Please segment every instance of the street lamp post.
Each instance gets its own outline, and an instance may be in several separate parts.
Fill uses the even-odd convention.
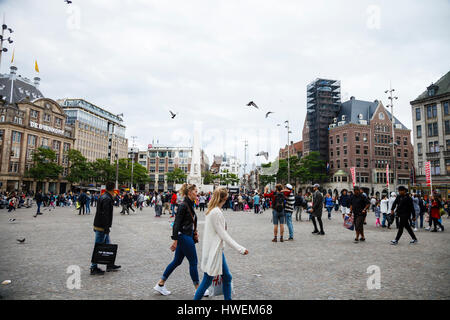
[[[135,140],[137,137],[138,136],[133,136],[131,137],[133,141],[132,148],[132,160],[131,177],[131,189],[133,189],[133,182],[134,166],[134,154]]]
[[[391,113],[392,133],[392,146],[393,160],[392,169],[393,167],[394,182],[393,187],[394,185],[394,192],[396,191],[397,185],[397,175],[395,145],[396,147],[395,134],[395,121],[393,107],[394,109],[394,100],[397,100],[398,98],[397,96],[393,96],[393,94],[392,93],[396,90],[391,87],[390,85],[390,89],[385,91],[385,93],[389,93],[389,97],[388,98],[390,101],[390,105],[386,105],[391,107]]]
[[[1,67],[1,62],[2,54],[3,52],[7,52],[8,50],[7,48],[3,48],[3,43],[4,41],[8,41],[9,44],[13,43],[13,41],[9,36],[6,40],[5,37],[4,39],[5,35],[4,33],[6,29],[10,32],[8,33],[13,33],[13,30],[6,25],[5,22],[5,14],[3,14],[3,19],[2,30],[0,38],[0,69]]]
[[[288,167],[287,171],[288,176],[287,183],[290,183],[290,138],[289,134],[293,132],[290,131],[289,122],[288,120],[285,121],[286,125],[285,128],[287,128],[287,138],[288,142],[287,146],[288,150],[288,156],[287,163]]]
[[[111,134],[114,134],[115,138],[116,146],[115,152],[116,162],[116,174],[115,189],[118,190],[119,190],[118,181],[118,174],[119,164],[118,160],[119,155],[118,144],[118,138],[116,134],[115,133],[115,125],[113,122],[112,125],[113,126]],[[120,118],[121,117],[123,117],[123,113],[115,115]],[[112,151],[112,137],[111,139],[111,153]]]

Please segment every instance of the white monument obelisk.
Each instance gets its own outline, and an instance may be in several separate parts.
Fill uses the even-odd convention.
[[[202,183],[201,170],[201,156],[200,152],[201,134],[201,122],[197,121],[194,124],[194,132],[193,137],[192,154],[190,172],[187,178],[187,182],[190,184],[195,184],[200,189]]]

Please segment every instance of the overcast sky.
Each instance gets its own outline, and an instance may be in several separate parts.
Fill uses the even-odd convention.
[[[387,104],[385,92],[391,81],[399,98],[394,113],[408,128],[412,125],[410,102],[424,91],[426,87],[449,71],[450,33],[450,0],[420,0],[373,1],[355,0],[304,1],[226,0],[157,1],[147,0],[74,0],[70,6],[62,0],[0,0],[0,12],[6,14],[6,24],[14,29],[12,36],[14,42],[2,59],[1,73],[8,72],[12,49],[15,48],[15,63],[21,76],[34,78],[34,59],[39,63],[42,93],[48,98],[82,98],[114,113],[124,113],[127,137],[138,136],[136,143],[141,150],[154,140],[170,145],[189,145],[195,121],[201,121],[203,145],[212,162],[212,155],[226,152],[244,159],[244,139],[249,143],[249,165],[260,160],[254,155],[260,151],[269,151],[271,160],[275,159],[279,147],[287,143],[286,129],[275,125],[289,118],[292,132],[291,140],[300,141],[306,110],[306,85],[317,77],[340,80],[343,101],[354,95],[357,99],[372,101],[378,99]],[[261,107],[262,112],[245,106],[251,99]],[[265,120],[265,111],[275,111],[272,119]],[[179,113],[174,120],[170,119],[169,110]]]

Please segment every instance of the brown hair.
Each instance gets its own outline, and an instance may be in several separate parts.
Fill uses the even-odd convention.
[[[188,194],[188,193],[196,188],[196,185],[194,184],[190,184],[184,183],[186,184],[183,184],[179,191],[182,194],[180,195],[187,196]]]
[[[275,187],[278,192],[280,192],[283,188],[284,187],[280,184],[277,184]]]
[[[219,206],[221,202],[222,202],[228,198],[228,192],[226,188],[224,187],[220,187],[215,190],[210,201],[208,205],[208,209],[205,215],[208,215],[211,210]]]

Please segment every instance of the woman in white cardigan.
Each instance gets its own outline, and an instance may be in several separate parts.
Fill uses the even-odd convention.
[[[202,252],[201,268],[204,272],[204,277],[194,296],[194,300],[199,300],[203,297],[205,292],[211,284],[214,277],[218,275],[222,275],[223,291],[225,300],[231,300],[231,284],[232,276],[228,268],[224,254],[223,255],[224,242],[244,255],[248,255],[248,250],[241,246],[231,238],[227,231],[226,223],[221,209],[228,198],[228,192],[226,188],[217,188],[214,192],[211,200],[208,205],[208,209],[206,213]]]

